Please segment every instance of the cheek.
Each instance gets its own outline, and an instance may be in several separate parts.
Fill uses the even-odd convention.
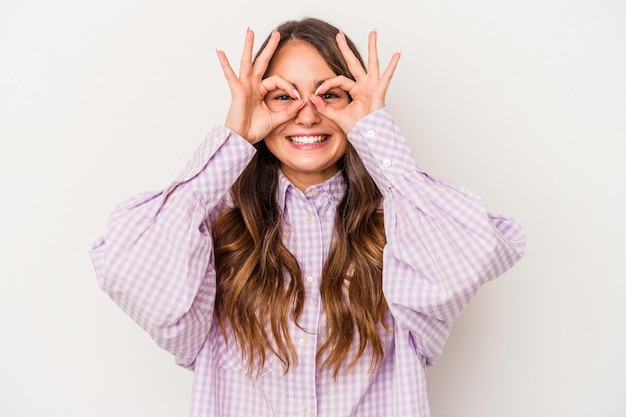
[[[348,141],[346,137],[344,135],[339,142],[338,145],[338,153],[342,154],[340,155],[342,156],[346,153],[348,145]]]
[[[265,137],[264,141],[269,150],[271,151],[276,148],[280,140],[279,135],[274,132],[276,131],[272,131]]]
[[[343,109],[345,107],[352,101],[351,97],[346,93],[346,96],[340,98],[336,100],[332,100],[328,102],[328,105],[333,108],[337,110]]]
[[[286,140],[278,135],[270,134],[264,140],[266,146],[270,153],[276,157],[281,163],[284,162],[284,159],[287,158],[290,153],[288,148],[289,144],[284,141]]]

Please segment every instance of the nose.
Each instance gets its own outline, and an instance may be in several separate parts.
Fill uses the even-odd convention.
[[[314,104],[310,100],[306,100],[305,104],[298,112],[295,119],[296,123],[301,125],[305,127],[309,127],[314,125],[320,122],[320,116]]]

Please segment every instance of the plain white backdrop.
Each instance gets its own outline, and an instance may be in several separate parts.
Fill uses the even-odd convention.
[[[456,323],[442,359],[429,371],[429,392],[433,417],[617,417],[626,415],[626,265],[626,3],[620,0],[435,1],[363,0],[305,2],[164,0],[0,0],[0,262],[0,416],[153,417],[187,416],[193,374],[180,368],[98,289],[88,253],[91,243],[103,232],[109,212],[122,200],[136,192],[164,188],[175,176],[211,127],[223,123],[230,97],[215,55],[215,48],[224,49],[236,65],[247,25],[254,29],[262,40],[279,21],[312,15],[339,25],[365,51],[368,30],[378,29],[380,58],[385,64],[396,49],[404,52],[386,101],[422,167],[434,175],[459,183],[485,197],[491,212],[507,214],[521,222],[528,234],[527,255],[511,272],[484,287]]]

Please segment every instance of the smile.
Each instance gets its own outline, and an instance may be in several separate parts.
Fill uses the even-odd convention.
[[[288,138],[292,143],[297,144],[318,144],[323,142],[330,136],[326,135],[317,135],[315,136],[291,136]]]

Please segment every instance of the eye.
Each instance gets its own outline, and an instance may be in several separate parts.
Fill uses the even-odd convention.
[[[348,98],[348,93],[340,89],[335,88],[328,91],[319,95],[319,97],[326,101],[333,102],[337,102],[337,105],[338,104]]]
[[[281,101],[285,101],[292,100],[294,99],[287,94],[280,94],[275,96],[274,95],[273,100]]]
[[[285,108],[289,103],[289,102],[295,100],[287,94],[281,92],[277,92],[276,95],[271,95],[266,96],[265,101],[266,105],[268,106],[270,110],[277,111]]]
[[[319,94],[319,97],[332,107],[336,109],[340,109],[346,106],[351,101],[348,93],[341,89],[335,88],[331,90],[321,94]]]

